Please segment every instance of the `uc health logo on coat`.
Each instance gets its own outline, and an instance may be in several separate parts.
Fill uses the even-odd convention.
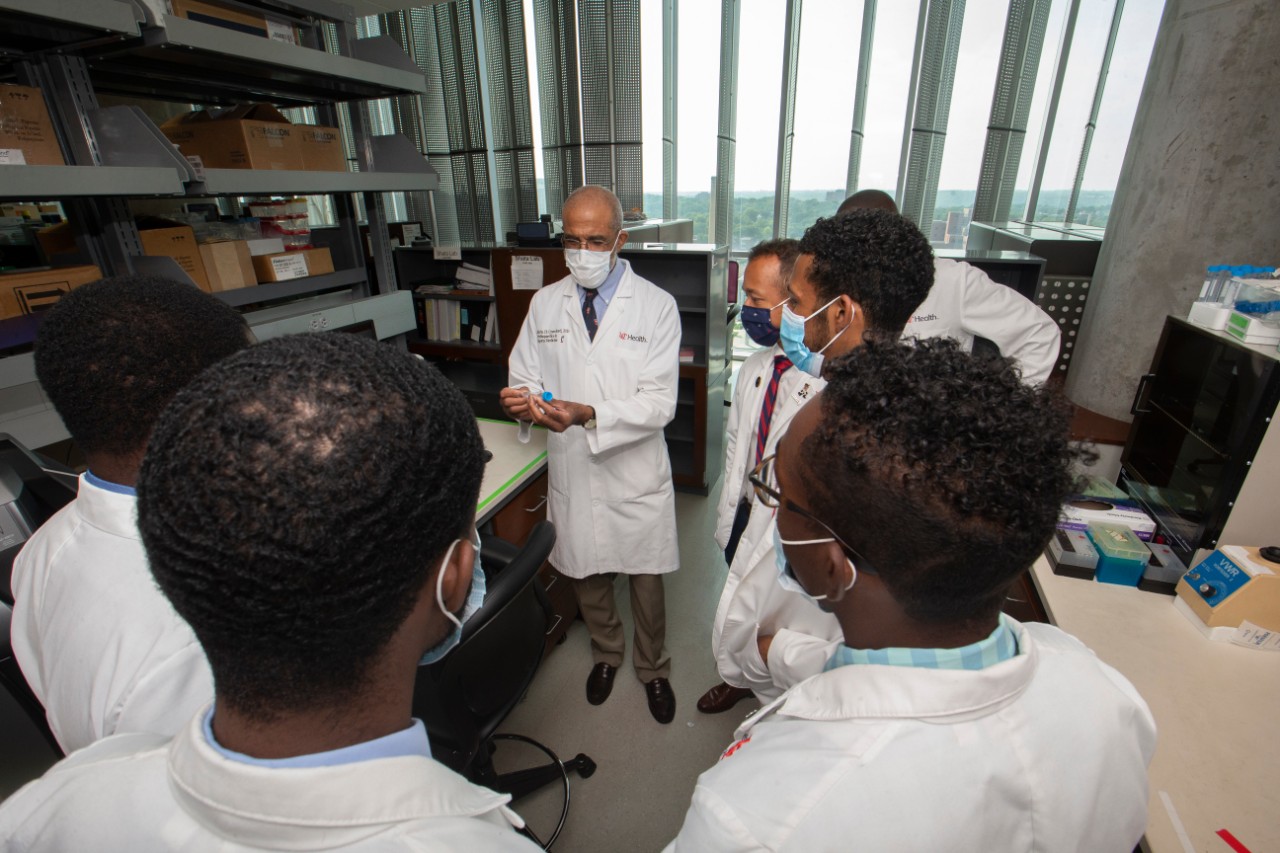
[[[622,341],[627,341],[635,343],[648,343],[648,338],[642,335],[637,335],[625,332],[619,332],[619,339]]]
[[[722,755],[720,760],[724,760],[732,756],[741,748],[751,741],[751,736],[747,734],[747,736],[732,744]]]

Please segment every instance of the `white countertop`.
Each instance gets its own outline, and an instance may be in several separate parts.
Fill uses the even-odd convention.
[[[482,525],[492,517],[507,499],[520,491],[527,482],[536,478],[546,468],[546,453],[547,433],[543,427],[533,427],[529,444],[521,444],[518,439],[518,428],[513,422],[476,418],[483,443],[493,455],[484,472],[477,509],[477,525]]]
[[[1171,596],[1055,575],[1043,555],[1032,568],[1032,577],[1052,622],[1088,645],[1103,660],[1125,675],[1149,704],[1158,728],[1157,749],[1150,767],[1149,823],[1144,843],[1154,853],[1231,850],[1216,832],[1225,828],[1252,853],[1280,849],[1280,654],[1208,640],[1175,608]],[[1162,792],[1168,796],[1191,845],[1186,844],[1163,801]]]

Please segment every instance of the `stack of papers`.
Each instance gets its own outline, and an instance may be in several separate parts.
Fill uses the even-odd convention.
[[[493,285],[491,272],[486,268],[464,262],[459,266],[456,276],[456,289],[460,290],[473,291],[493,295]]]

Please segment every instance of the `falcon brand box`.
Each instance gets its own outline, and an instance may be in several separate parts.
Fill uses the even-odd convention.
[[[0,165],[65,165],[41,89],[0,82]]]
[[[102,278],[100,269],[93,265],[84,265],[0,274],[0,318],[5,319],[38,313],[50,308],[63,296],[75,288]]]
[[[233,108],[220,110],[196,110],[169,119],[160,128],[168,140],[176,145],[185,157],[198,159],[204,169],[300,170],[304,168],[303,147],[299,131],[280,111],[270,104],[243,104]]]

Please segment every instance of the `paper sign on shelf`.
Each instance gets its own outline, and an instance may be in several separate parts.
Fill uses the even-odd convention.
[[[461,260],[461,250],[460,246],[442,246],[438,245],[433,248],[433,256],[435,260]]]
[[[543,264],[541,256],[517,256],[512,257],[512,284],[513,290],[540,290],[543,284]]]
[[[0,148],[0,165],[26,165],[26,161],[22,149],[10,149]]]

